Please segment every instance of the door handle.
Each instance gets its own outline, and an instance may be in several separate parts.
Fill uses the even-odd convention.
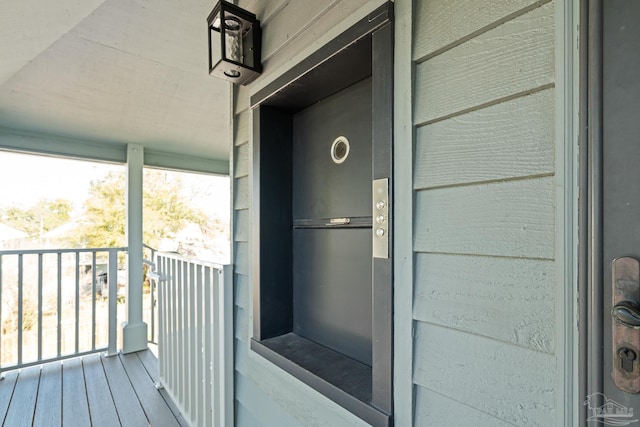
[[[622,301],[614,306],[611,311],[611,313],[615,321],[629,328],[640,329],[640,310],[637,305],[629,301]]]
[[[640,299],[640,262],[633,257],[622,257],[612,261],[612,307],[611,311],[612,321],[612,377],[616,386],[621,390],[630,393],[640,393],[640,309],[639,305]]]
[[[351,223],[351,219],[349,218],[344,217],[342,218],[331,218],[327,224],[326,222],[326,226],[334,226],[347,225]]]

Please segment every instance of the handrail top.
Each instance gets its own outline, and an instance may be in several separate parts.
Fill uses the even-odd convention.
[[[121,251],[128,251],[128,247],[107,247],[103,248],[75,248],[53,249],[34,249],[0,250],[0,255],[13,255],[28,254],[30,255],[35,254],[62,253],[77,253],[98,252]]]
[[[204,266],[208,266],[216,269],[222,271],[227,264],[218,263],[199,259],[192,257],[182,255],[176,252],[166,252],[160,251],[156,252],[156,256],[162,256],[167,258],[174,259],[180,261],[196,263]]]

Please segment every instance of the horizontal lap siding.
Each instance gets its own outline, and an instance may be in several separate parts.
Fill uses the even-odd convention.
[[[512,100],[466,114],[418,128],[416,138],[416,158],[414,187],[420,189],[506,179],[554,173],[554,135],[553,128],[555,109],[554,89],[548,89],[537,93]]]
[[[472,38],[474,34],[482,31],[488,27],[495,27],[497,23],[509,19],[513,14],[520,13],[530,7],[534,7],[540,3],[539,1],[525,0],[432,0],[416,2],[416,25],[420,32],[416,40],[414,48],[414,59],[418,60],[434,55],[443,50]]]
[[[511,427],[514,425],[503,421],[467,405],[456,398],[450,398],[434,392],[422,387],[417,387],[415,399],[417,410],[416,415],[416,419],[421,420],[437,420],[432,425],[443,426],[461,426],[465,425],[472,426]],[[417,423],[416,426],[422,425]]]
[[[435,252],[553,259],[554,253],[554,200],[553,176],[533,179],[420,191],[416,197],[415,239],[414,246],[416,251],[425,252]]]
[[[555,319],[556,271],[555,258],[555,146],[554,29],[555,11],[553,2],[517,0],[425,0],[416,3],[413,58],[416,63],[414,105],[415,141],[413,186],[415,191],[414,241],[415,263],[413,314],[415,325],[413,376],[415,387],[415,425],[553,425],[555,421],[556,332]]]
[[[420,386],[461,402],[484,413],[506,422],[521,426],[554,426],[554,409],[555,397],[553,385],[555,381],[555,357],[549,354],[528,350],[521,347],[466,333],[425,323],[418,323],[416,330],[416,340],[414,360],[414,382]],[[469,425],[478,426],[475,421]]]
[[[250,198],[249,193],[249,176],[238,178],[235,179],[234,196],[233,194],[234,209],[238,210],[243,209],[249,209]]]
[[[234,241],[239,242],[248,242],[250,233],[249,226],[250,222],[249,213],[249,209],[239,209],[235,211],[234,237]]]
[[[553,84],[554,80],[554,7],[551,2],[497,27],[418,65],[416,73],[415,123],[425,123],[505,98]]]
[[[524,259],[514,260],[509,258],[419,253],[416,257],[416,280],[414,310],[414,318],[422,322],[427,322],[511,343],[534,350],[554,354],[554,324],[548,320],[554,318],[554,265],[553,261]]]
[[[292,427],[304,427],[300,423],[289,414],[284,411],[271,397],[262,392],[259,388],[255,386],[251,380],[244,376],[236,376],[237,397],[238,401],[236,407],[244,412],[248,412],[247,423],[238,424],[238,427],[251,427],[262,426],[269,427],[273,426]],[[248,423],[252,422],[256,424]]]
[[[262,80],[274,78],[273,70],[285,71],[302,52],[311,52],[310,48],[320,48],[320,40],[340,22],[367,4],[376,3],[365,0],[337,0],[322,2],[307,0],[277,0],[265,2],[256,0],[239,0],[239,6],[254,12],[261,21],[263,32],[263,58],[264,74],[251,86],[234,87],[232,163],[234,183],[233,201],[234,211],[234,228],[233,233],[235,276],[235,341],[236,421],[238,426],[257,427],[281,426],[300,427],[310,425],[319,427],[348,426],[367,426],[364,422],[256,354],[250,349],[252,285],[250,281],[250,260],[252,213],[251,209],[252,111],[249,107],[249,97]]]
[[[250,164],[249,157],[249,144],[244,142],[241,146],[235,147],[237,156],[234,159],[234,178],[239,178],[248,177],[249,173]]]

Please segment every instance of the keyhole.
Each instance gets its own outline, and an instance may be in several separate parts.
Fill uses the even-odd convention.
[[[618,352],[618,354],[621,359],[621,364],[623,370],[629,373],[633,373],[633,362],[637,357],[636,352],[629,348],[623,347]]]

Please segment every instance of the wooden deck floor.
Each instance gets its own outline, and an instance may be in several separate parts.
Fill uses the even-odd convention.
[[[6,373],[5,378],[0,381],[0,418],[3,426],[11,427],[32,426],[71,426],[75,427],[92,426],[100,427],[105,426],[141,427],[188,426],[165,392],[156,390],[154,384],[158,379],[157,359],[150,350],[136,353],[107,357],[97,354]]]

